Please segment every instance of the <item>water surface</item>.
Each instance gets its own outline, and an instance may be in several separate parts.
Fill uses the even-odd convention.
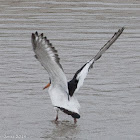
[[[63,139],[74,140],[111,139],[116,140],[121,139],[126,140],[131,139],[136,140],[140,139],[140,52],[140,43],[139,39],[140,35],[140,2],[136,0],[130,0],[126,2],[122,2],[117,0],[109,0],[105,1],[89,0],[80,1],[62,0],[32,0],[29,2],[25,0],[20,1],[0,0],[0,87],[0,139],[11,139],[48,140]],[[95,55],[98,51],[110,38],[117,30],[124,26],[125,28],[124,32],[120,37],[113,45],[95,65],[89,73],[82,87],[77,95],[77,97],[81,105],[80,113],[81,117],[78,121],[77,125],[73,125],[73,120],[70,116],[60,113],[60,120],[57,126],[52,121],[55,117],[55,112],[51,104],[47,90],[43,91],[42,89],[47,83],[49,79],[47,72],[42,67],[38,61],[34,58],[34,54],[32,50],[31,41],[30,37],[32,32],[38,31],[39,33],[43,32],[58,50],[64,70],[69,81],[75,72],[86,62]]]

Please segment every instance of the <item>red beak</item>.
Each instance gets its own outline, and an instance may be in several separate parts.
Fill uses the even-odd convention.
[[[43,90],[49,87],[50,85],[50,83],[48,83],[43,89]]]

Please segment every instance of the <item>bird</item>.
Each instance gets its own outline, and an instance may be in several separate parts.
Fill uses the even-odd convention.
[[[100,49],[98,53],[83,65],[74,75],[72,79],[72,80],[69,81],[68,82],[62,66],[60,63],[60,59],[58,53],[58,52],[52,44],[43,33],[39,34],[38,33],[37,31],[31,35],[31,39],[33,50],[35,54],[35,57],[47,71],[49,75],[49,83],[42,89],[44,89],[48,88],[48,92],[53,106],[56,111],[56,117],[54,121],[58,123],[58,112],[61,111],[68,115],[70,115],[74,120],[75,125],[77,121],[80,117],[80,112],[79,114],[80,105],[75,95],[83,84],[86,77],[91,68],[93,68],[93,64],[100,58],[105,51],[109,49],[111,45],[115,42],[122,33],[125,27],[121,27],[117,32],[116,31],[110,40]]]

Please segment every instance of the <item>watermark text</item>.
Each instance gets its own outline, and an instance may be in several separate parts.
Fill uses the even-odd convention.
[[[28,137],[26,135],[22,135],[18,134],[12,135],[5,134],[2,136],[0,136],[0,138],[7,139],[24,139]]]

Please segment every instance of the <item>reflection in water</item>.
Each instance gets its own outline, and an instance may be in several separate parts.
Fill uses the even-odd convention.
[[[72,124],[71,122],[67,121],[58,121],[56,124],[53,120],[52,122],[55,126],[56,127],[52,130],[51,134],[47,134],[46,136],[40,137],[46,139],[52,138],[53,139],[57,139],[61,138],[62,139],[64,138],[71,139],[75,137],[76,137],[76,135],[79,131],[79,126],[76,124]]]

